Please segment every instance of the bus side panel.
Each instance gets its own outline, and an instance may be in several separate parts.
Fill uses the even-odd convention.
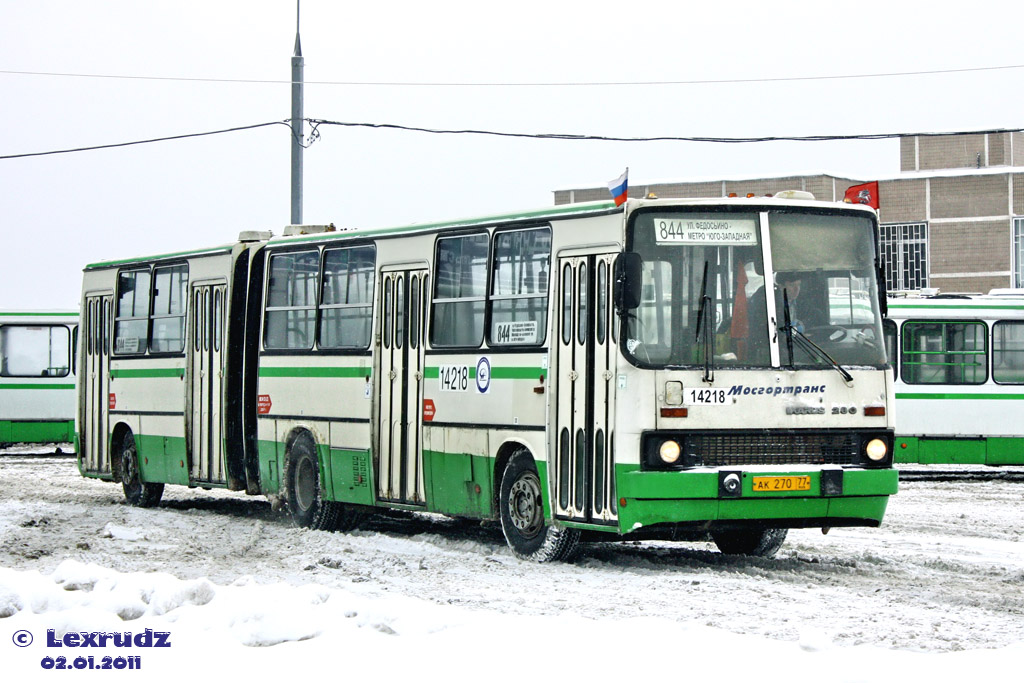
[[[988,439],[988,449],[987,453],[986,464],[991,465],[1024,465],[1024,438],[996,437]]]

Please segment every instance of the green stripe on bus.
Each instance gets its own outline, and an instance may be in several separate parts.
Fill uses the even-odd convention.
[[[972,399],[977,400],[1024,400],[1024,394],[981,394],[959,393],[897,393],[895,398],[905,400],[968,400]]]
[[[146,368],[142,369],[110,369],[110,378],[154,378],[183,377],[185,372],[184,368]]]
[[[0,317],[70,317],[74,316],[77,317],[79,313],[77,311],[69,312],[41,312],[24,311],[20,312],[0,312]]]
[[[368,377],[371,373],[370,368],[350,367],[260,367],[259,372],[259,377],[288,378],[361,378]]]
[[[547,369],[536,367],[491,367],[491,379],[530,379],[535,380],[542,375],[547,376]],[[424,378],[429,379],[439,379],[440,366],[428,366],[424,368]],[[466,364],[468,368],[470,379],[476,379],[476,365]]]
[[[4,384],[0,386],[0,390],[71,390],[75,389],[75,384]]]

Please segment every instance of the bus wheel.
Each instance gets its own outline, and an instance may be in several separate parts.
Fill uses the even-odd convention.
[[[565,560],[571,557],[577,546],[580,535],[579,530],[568,528],[558,528],[546,525],[544,517],[541,483],[531,455],[526,450],[518,450],[511,458],[505,467],[500,490],[499,501],[501,524],[505,538],[514,555],[520,559],[542,562]]]
[[[290,514],[297,525],[319,530],[352,529],[358,522],[357,513],[340,503],[323,500],[320,478],[320,468],[314,444],[308,435],[302,435],[295,440],[290,449],[288,462],[286,466],[286,501]]]
[[[124,494],[128,504],[139,507],[152,507],[158,504],[164,490],[164,483],[147,483],[142,481],[134,435],[129,431],[125,431],[120,448],[121,477]]]
[[[713,541],[722,553],[734,555],[746,555],[762,557],[773,557],[782,545],[789,530],[781,527],[772,529],[749,529],[714,531],[711,535]]]

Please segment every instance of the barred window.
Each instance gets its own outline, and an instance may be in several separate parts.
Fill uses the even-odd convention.
[[[887,287],[889,291],[916,290],[928,287],[928,254],[927,223],[908,223],[904,224],[885,224],[880,227],[880,241],[881,253],[884,261]]]
[[[317,250],[299,252],[288,252],[273,254],[270,259],[264,338],[264,347],[268,349],[311,349],[315,338],[316,316],[316,301],[319,265],[319,255]]]
[[[372,309],[374,285],[375,249],[372,245],[350,248],[325,250],[323,260],[323,279],[320,309],[320,326],[318,344],[320,348],[343,349],[363,349],[369,346],[371,338]]]
[[[1018,321],[997,321],[993,327],[993,378],[995,382],[1003,384],[1024,384],[1024,322]]]
[[[490,306],[490,327],[489,342],[493,345],[536,345],[544,342],[547,323],[549,268],[550,270],[551,228],[543,228],[503,232],[495,235]]]
[[[431,317],[431,344],[436,347],[478,347],[483,341],[489,237],[486,233],[439,239],[437,243],[436,267],[437,271]]]
[[[1012,254],[1013,268],[1013,287],[1018,288],[1024,288],[1024,218],[1013,218],[1013,250]]]
[[[941,384],[960,385],[983,384],[987,378],[987,327],[983,321],[961,322],[908,321],[903,324],[901,367],[903,381],[908,384]]]
[[[151,274],[149,269],[123,271],[118,274],[117,297],[117,307],[115,316],[114,345],[114,353],[120,355],[143,354],[148,347],[148,336]]]

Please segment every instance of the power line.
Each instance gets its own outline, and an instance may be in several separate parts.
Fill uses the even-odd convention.
[[[175,140],[215,135],[277,125],[291,126],[288,121],[276,121],[205,132],[185,134],[125,142],[57,150],[7,155],[0,156],[0,160],[61,154],[131,146]]]
[[[385,81],[305,81],[306,85],[393,87],[609,87],[738,84],[887,78],[968,73],[1023,69],[1024,65],[1003,65],[997,66],[945,69],[830,75],[751,78],[632,81],[573,81],[551,82],[441,82]],[[0,70],[0,74],[105,79],[214,83],[267,84],[292,84],[290,80],[153,76],[8,70]]]
[[[788,141],[799,142],[810,142],[895,139],[899,138],[973,135],[1022,132],[1024,128],[1004,129],[992,129],[971,131],[916,133],[891,133],[835,135],[782,136],[736,137],[700,136],[661,136],[639,137],[550,133],[537,134],[495,131],[476,129],[438,129],[383,123],[366,123],[344,122],[315,119],[307,119],[314,128],[320,125],[330,125],[346,127],[360,127],[437,134],[476,135],[551,140],[624,142],[700,142],[734,144]]]
[[[727,144],[778,142],[812,142],[895,139],[917,137],[958,136],[1024,132],[1024,128],[1009,128],[948,132],[857,134],[841,135],[731,137],[707,136],[653,136],[647,137],[611,136],[557,133],[524,133],[478,129],[440,129],[384,123],[347,122],[307,118],[311,131],[307,145],[320,138],[318,127],[323,125],[356,128],[365,128],[446,135],[475,135],[544,140],[614,142],[697,142]],[[0,155],[0,160],[53,155],[131,146],[223,134],[279,125],[287,126],[291,131],[291,119],[203,132],[185,134],[125,142],[48,151],[6,155]]]

